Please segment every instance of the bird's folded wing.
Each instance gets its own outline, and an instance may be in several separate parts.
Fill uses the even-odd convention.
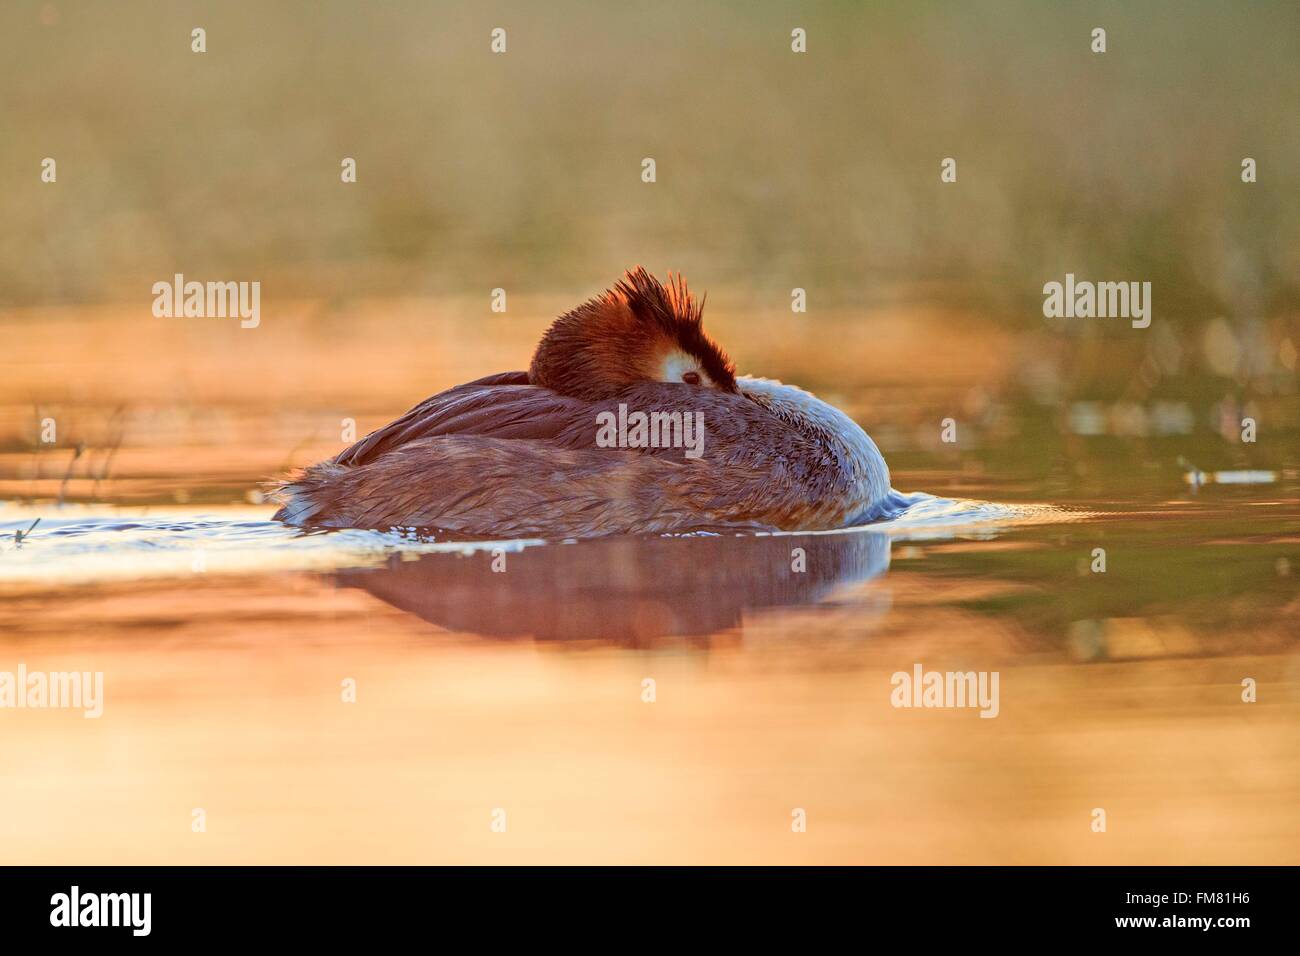
[[[418,439],[450,435],[476,435],[493,438],[547,440],[563,447],[594,443],[595,423],[589,403],[528,384],[527,372],[512,372],[493,376],[453,388],[425,400],[391,423],[373,432],[338,455],[333,463],[348,466],[360,466]]]

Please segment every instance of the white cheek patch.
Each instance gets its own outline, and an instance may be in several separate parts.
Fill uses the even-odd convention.
[[[685,374],[689,372],[694,372],[699,376],[701,385],[709,386],[713,384],[709,377],[700,366],[698,360],[679,350],[674,350],[665,357],[661,366],[660,381],[667,382],[681,383]]]

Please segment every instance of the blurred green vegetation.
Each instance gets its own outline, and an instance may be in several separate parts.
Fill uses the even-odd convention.
[[[5,92],[0,201],[0,304],[118,300],[171,273],[261,279],[270,294],[442,293],[489,288],[592,291],[633,263],[682,270],[699,285],[741,287],[757,302],[786,298],[794,285],[812,289],[817,307],[852,307],[903,291],[987,304],[1000,321],[1041,325],[1041,283],[1064,275],[1153,281],[1160,321],[1295,311],[1300,300],[1300,123],[1300,7],[1278,3],[923,3],[598,3],[92,2],[21,0],[0,7],[0,86]],[[57,158],[58,186],[39,182],[40,160]],[[359,183],[339,183],[341,158],[357,158]],[[957,158],[958,183],[940,184],[939,161]],[[1242,157],[1259,161],[1259,183],[1240,183]],[[489,52],[490,29],[507,29],[508,53]],[[1089,51],[1092,27],[1108,30],[1108,53]],[[792,28],[808,30],[808,54],[790,52]],[[658,182],[640,182],[640,161],[656,158]],[[207,53],[190,52],[190,30],[207,30]]]

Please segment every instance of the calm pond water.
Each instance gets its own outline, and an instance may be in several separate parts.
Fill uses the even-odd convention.
[[[1300,587],[1300,496],[1294,376],[1275,375],[1248,406],[1172,365],[1152,364],[1138,392],[1129,371],[1147,350],[1194,354],[1196,336],[1030,341],[972,315],[875,312],[818,318],[819,337],[792,338],[788,316],[713,311],[709,323],[745,368],[809,386],[862,421],[887,455],[897,489],[932,494],[889,524],[828,534],[475,543],[356,531],[307,534],[272,523],[259,481],[337,452],[347,422],[364,434],[432,391],[519,364],[565,296],[502,320],[430,321],[455,303],[386,303],[373,309],[284,305],[245,338],[180,323],[126,336],[136,319],[124,308],[0,316],[14,362],[0,386],[0,670],[103,672],[102,716],[89,720],[77,709],[0,709],[0,863],[391,863],[576,862],[1037,863],[1300,862]],[[998,674],[997,718],[978,708],[894,707],[895,675],[938,672]],[[1261,422],[1259,442],[1244,446],[1230,432],[1247,410]],[[957,444],[940,443],[940,422],[959,420]]]
[[[1000,504],[922,497],[906,516],[876,527],[827,534],[468,543],[360,531],[304,534],[267,521],[268,507],[0,508],[3,660],[29,669],[104,671],[104,712],[9,711],[0,756],[9,771],[0,823],[4,861],[380,862],[587,861],[1048,862],[1295,861],[1300,773],[1296,486],[1274,485],[1185,489],[1151,501]],[[929,670],[999,673],[998,719],[981,720],[975,710],[893,708],[893,673]],[[1242,703],[1242,679],[1257,681],[1258,703]],[[1091,832],[1093,809],[1106,809],[1108,832]],[[496,809],[508,814],[505,834],[489,829]],[[204,810],[206,832],[192,832],[193,810]],[[803,810],[807,832],[791,832],[792,814]],[[355,681],[356,703],[343,702],[344,681]]]

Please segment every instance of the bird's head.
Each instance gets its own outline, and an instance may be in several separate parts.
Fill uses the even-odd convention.
[[[712,388],[733,393],[737,391],[734,365],[702,328],[702,302],[695,303],[682,277],[671,275],[666,286],[640,266],[628,273],[613,287],[557,319],[544,334],[534,354],[529,372],[530,382],[565,395],[591,400],[611,399],[629,386],[653,382],[671,382],[699,388]]]

